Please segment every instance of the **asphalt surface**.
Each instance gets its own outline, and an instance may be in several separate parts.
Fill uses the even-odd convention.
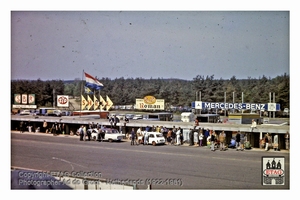
[[[218,151],[212,152],[208,147],[196,147],[185,145],[180,146],[164,145],[155,147],[150,145],[146,146],[140,145],[131,146],[129,141],[108,143],[110,142],[80,141],[78,136],[60,135],[55,137],[51,134],[39,133],[35,133],[11,131],[11,166],[51,171],[69,172],[76,171],[81,171],[88,172],[92,171],[101,173],[103,178],[112,181],[139,181],[145,184],[138,184],[137,189],[147,189],[147,183],[152,183],[152,189],[289,189],[290,185],[289,180],[290,158],[288,150],[275,151],[271,150],[266,152],[262,149],[256,149],[246,150],[242,152],[231,149],[227,151]],[[271,157],[283,157],[285,160],[285,185],[275,186],[262,186],[262,156]]]

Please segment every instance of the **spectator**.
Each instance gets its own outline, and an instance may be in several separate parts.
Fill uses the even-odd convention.
[[[179,127],[177,130],[176,135],[177,144],[179,147],[180,143],[181,145],[180,140],[181,128]]]
[[[240,150],[243,151],[244,150],[245,136],[245,135],[242,131],[240,134],[240,146],[241,146]]]
[[[198,140],[199,138],[199,134],[197,130],[196,131],[196,127],[195,127],[193,135],[194,145],[196,146],[199,144]]]
[[[257,128],[257,124],[255,120],[253,119],[252,118],[252,123],[250,129],[251,127],[251,132],[253,132],[253,130]]]
[[[44,120],[43,125],[43,132],[47,133],[48,125],[46,121],[47,120]]]
[[[269,150],[268,145],[269,147],[269,134],[268,132],[265,136],[264,140],[265,144],[265,151],[268,151]]]
[[[131,145],[134,145],[135,141],[136,134],[135,133],[134,128],[132,128],[131,135]]]
[[[167,134],[167,144],[170,145],[172,141],[172,129],[169,129],[169,130]]]
[[[24,123],[25,122],[21,121],[19,127],[20,125],[20,133],[23,133],[24,131]]]
[[[201,148],[202,144],[204,137],[203,132],[204,131],[200,130],[199,139],[199,145]]]
[[[211,134],[210,141],[210,146],[211,144],[210,148],[211,146],[211,151],[215,151],[215,147],[214,149],[215,143],[215,135],[216,137],[215,132],[214,130]]]
[[[222,131],[219,136],[220,146],[220,151],[225,151],[225,147],[226,135],[224,131]]]
[[[240,135],[240,131],[238,131],[236,135],[236,150],[237,152],[240,148],[240,142],[241,141],[240,137],[241,139]]]

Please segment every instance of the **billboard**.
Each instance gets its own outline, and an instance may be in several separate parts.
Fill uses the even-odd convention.
[[[192,108],[199,109],[251,109],[265,111],[279,111],[280,109],[280,104],[274,103],[268,103],[264,104],[260,103],[233,103],[215,102],[210,102],[194,101],[196,102],[192,102]]]
[[[136,99],[136,109],[147,110],[164,110],[164,99],[157,99],[153,96],[146,96],[142,99]]]

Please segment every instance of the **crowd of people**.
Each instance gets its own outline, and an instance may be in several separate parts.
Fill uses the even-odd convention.
[[[130,123],[128,119],[124,119],[124,123],[125,127],[121,125],[120,120],[115,116],[108,118],[110,124],[110,128],[118,129],[125,134],[127,138],[131,140],[131,145],[148,144],[149,139],[147,133],[150,132],[160,132],[164,137],[167,145],[174,145],[179,146],[187,143],[190,146],[197,146],[201,147],[206,146],[210,147],[211,151],[215,151],[218,147],[219,151],[224,151],[229,148],[234,148],[238,151],[242,151],[249,146],[249,142],[246,148],[244,143],[247,142],[247,136],[243,132],[237,131],[234,137],[229,139],[224,131],[217,132],[213,130],[206,129],[199,127],[199,122],[195,121],[195,125],[194,128],[190,128],[188,134],[184,134],[182,128],[173,126],[171,129],[163,126],[152,126],[140,127],[135,132],[135,127],[130,130],[126,127],[126,123]],[[65,134],[66,130],[65,131],[66,126],[60,120],[50,124],[45,120],[43,121],[43,125],[34,130],[30,120],[28,121],[21,121],[19,129],[21,133],[27,130],[29,132],[37,132],[52,133],[54,137],[60,134]],[[80,136],[80,141],[91,140],[91,130],[96,128],[100,136],[100,140],[104,138],[106,126],[92,122],[87,125],[81,125],[74,134]],[[269,145],[272,139],[268,132],[261,141],[266,151],[269,151]],[[255,120],[252,120],[251,131],[256,128],[256,124]],[[274,137],[276,143],[276,137]]]

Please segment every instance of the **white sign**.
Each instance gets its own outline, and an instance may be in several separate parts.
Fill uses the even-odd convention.
[[[136,109],[151,110],[164,110],[164,99],[156,99],[155,103],[150,102],[152,103],[150,104],[145,102],[144,99],[136,99]]]
[[[69,96],[65,95],[57,95],[57,106],[60,107],[69,107]]]

